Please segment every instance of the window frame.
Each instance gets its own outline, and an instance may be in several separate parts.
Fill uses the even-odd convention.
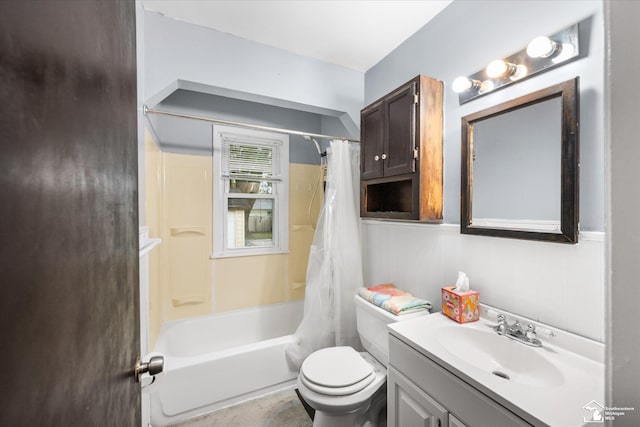
[[[236,127],[213,125],[212,130],[213,137],[212,145],[213,217],[213,231],[212,236],[213,244],[212,259],[248,256],[266,255],[288,253],[289,203],[289,136],[285,134],[276,133]],[[234,193],[227,191],[227,184],[231,180],[223,178],[223,135],[232,135],[241,140],[247,140],[247,145],[270,145],[264,141],[272,141],[277,154],[276,167],[278,180],[272,181],[272,194],[242,193]],[[236,198],[259,199],[273,199],[272,230],[273,245],[236,248],[230,248],[228,244],[228,234],[227,219],[229,200]],[[251,144],[252,139],[255,143]]]

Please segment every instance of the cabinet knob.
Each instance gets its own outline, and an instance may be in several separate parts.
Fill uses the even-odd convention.
[[[381,159],[384,160],[387,158],[387,155],[383,153],[381,156]]]
[[[376,156],[375,154],[374,159],[376,162],[379,161],[380,158],[377,154]]]

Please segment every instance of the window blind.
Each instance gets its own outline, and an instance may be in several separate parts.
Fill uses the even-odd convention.
[[[280,181],[278,170],[279,160],[279,152],[280,142],[271,140],[251,139],[239,138],[233,135],[222,134],[222,177],[226,179],[236,179],[262,181]]]

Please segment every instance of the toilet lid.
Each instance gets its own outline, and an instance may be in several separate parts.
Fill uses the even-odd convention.
[[[319,350],[313,353],[305,359],[301,367],[301,372],[306,380],[315,384],[323,388],[342,388],[352,386],[357,384],[363,388],[373,380],[374,374],[373,367],[368,363],[351,347],[332,347]]]
[[[310,390],[323,395],[330,396],[344,396],[354,394],[364,389],[372,383],[376,378],[376,374],[373,373],[361,381],[345,387],[327,387],[316,384],[310,381],[302,374],[299,378],[302,383]]]

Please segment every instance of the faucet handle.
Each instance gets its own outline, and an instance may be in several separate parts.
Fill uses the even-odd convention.
[[[505,315],[501,313],[497,315],[498,324],[492,328],[500,335],[504,335],[507,331],[508,327],[508,323]]]
[[[537,337],[536,331],[535,333],[536,328],[534,325],[530,324],[528,324],[527,329],[525,332],[525,336],[528,341],[532,341],[536,339]]]

